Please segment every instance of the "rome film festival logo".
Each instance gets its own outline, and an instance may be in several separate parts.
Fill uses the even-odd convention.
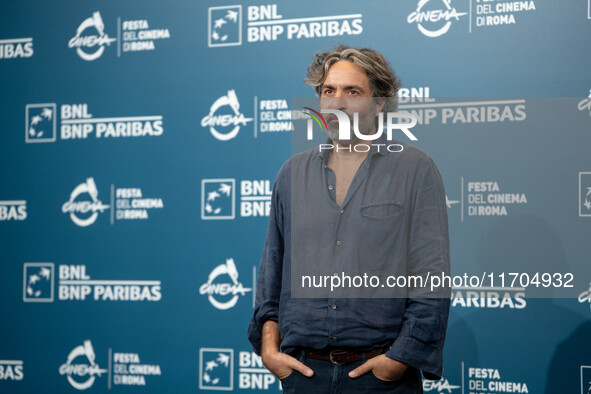
[[[219,98],[213,103],[208,114],[201,121],[201,127],[208,127],[212,135],[217,139],[221,141],[227,141],[236,137],[240,130],[240,126],[246,126],[247,122],[253,121],[253,118],[245,118],[243,114],[239,112],[240,104],[234,90],[229,90],[226,95]],[[227,106],[229,108],[231,113],[225,113],[217,114],[220,109]],[[227,129],[233,126],[233,128],[228,131],[221,131],[216,128],[222,128]]]
[[[201,219],[206,220],[235,219],[235,179],[202,179],[202,196]]]
[[[54,263],[24,263],[23,284],[23,302],[53,302],[54,296],[53,294],[54,290],[53,280],[54,276]]]
[[[199,358],[199,390],[233,390],[233,349],[209,348],[201,348]]]
[[[208,47],[235,46],[242,44],[242,30],[241,26],[242,6],[240,5],[233,6],[211,7],[208,10]]]
[[[76,52],[83,60],[90,61],[95,60],[101,56],[105,50],[105,46],[110,46],[112,42],[116,42],[116,38],[111,38],[105,33],[103,21],[99,11],[96,11],[88,18],[81,23],[76,32],[76,35],[69,40],[68,44],[69,48],[76,48]]]
[[[56,138],[56,103],[46,103],[44,104],[30,104],[26,105],[25,140],[26,143],[44,142],[55,142]]]
[[[62,213],[69,213],[71,220],[77,225],[81,227],[86,227],[92,225],[97,220],[99,213],[103,213],[107,209],[111,209],[110,205],[103,204],[98,198],[98,190],[93,178],[89,177],[85,182],[78,185],[72,192],[68,201],[63,204],[62,209]],[[90,197],[90,201],[87,200],[77,201],[77,198],[86,194]],[[90,215],[86,217],[82,217],[89,213]]]
[[[79,390],[84,390],[90,388],[94,383],[97,376],[101,377],[103,373],[107,373],[107,369],[101,369],[99,365],[95,362],[96,356],[90,340],[85,340],[83,344],[76,347],[70,352],[65,363],[60,366],[59,371],[60,375],[66,375],[69,383],[75,388]],[[79,357],[80,359],[79,363],[74,363]],[[74,376],[78,377],[81,381],[74,378]],[[86,357],[87,363],[83,362]]]
[[[438,394],[441,393],[452,393],[452,390],[455,390],[461,388],[461,386],[457,385],[450,384],[448,380],[444,378],[436,381],[430,380],[423,380],[423,391],[428,392],[436,390]]]
[[[441,36],[447,33],[452,25],[452,21],[458,21],[460,17],[468,14],[465,12],[458,12],[455,8],[451,6],[451,0],[420,0],[415,11],[408,15],[407,22],[410,24],[416,23],[420,32],[426,36],[432,38]],[[430,5],[437,4],[441,4],[445,7],[432,9],[427,6],[428,2]]]
[[[238,280],[239,275],[235,264],[233,258],[227,258],[225,264],[221,264],[214,268],[208,277],[207,282],[200,286],[199,293],[202,295],[207,295],[210,303],[216,308],[220,310],[226,310],[235,306],[240,296],[245,296],[245,293],[253,290],[250,288],[245,288]],[[230,283],[226,282],[229,276]]]

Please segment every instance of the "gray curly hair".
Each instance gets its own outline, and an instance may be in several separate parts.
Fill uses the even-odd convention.
[[[373,96],[388,98],[383,109],[384,112],[391,112],[395,111],[397,103],[397,93],[401,86],[400,80],[396,75],[390,64],[381,54],[374,50],[367,48],[355,48],[343,45],[335,46],[331,51],[321,51],[316,53],[312,63],[307,70],[307,76],[304,80],[309,86],[314,87],[318,95],[321,96],[321,89],[326,79],[329,68],[335,63],[342,60],[351,62],[359,66],[364,69],[368,77]]]

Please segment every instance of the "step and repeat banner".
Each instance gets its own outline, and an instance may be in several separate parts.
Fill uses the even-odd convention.
[[[245,336],[253,308],[257,272],[266,233],[274,176],[291,153],[292,99],[315,96],[302,80],[315,52],[340,44],[369,47],[384,53],[402,80],[399,107],[417,116],[416,144],[436,161],[445,182],[450,229],[452,274],[464,279],[453,283],[443,380],[423,382],[426,393],[591,393],[591,89],[591,5],[589,0],[566,1],[532,0],[277,1],[26,1],[0,3],[0,306],[0,393],[125,392],[149,393],[213,391],[280,392],[280,382],[266,370]]]

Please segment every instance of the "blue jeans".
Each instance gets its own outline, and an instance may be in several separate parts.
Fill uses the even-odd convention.
[[[420,373],[417,369],[409,367],[404,375],[397,381],[389,382],[378,379],[371,371],[355,379],[349,378],[348,373],[366,361],[365,357],[360,361],[344,365],[336,365],[328,361],[306,358],[304,352],[299,352],[295,357],[314,371],[314,375],[309,378],[295,371],[281,381],[284,393],[289,394],[323,394],[333,394],[380,393],[413,394],[423,393]]]

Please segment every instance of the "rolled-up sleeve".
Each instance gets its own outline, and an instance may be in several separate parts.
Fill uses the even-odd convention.
[[[428,275],[450,275],[449,238],[445,194],[441,176],[430,157],[416,173],[417,182],[414,193],[413,205],[409,219],[407,275],[418,275],[424,278]],[[424,288],[410,291],[402,327],[392,346],[386,354],[390,358],[403,362],[423,371],[424,376],[429,379],[440,379],[443,372],[443,350],[450,305],[450,295],[449,288],[439,288],[436,293],[428,291]]]
[[[255,306],[253,316],[248,327],[248,337],[256,353],[260,355],[261,351],[262,327],[265,321],[270,320],[278,321],[279,306],[281,291],[284,250],[283,211],[281,201],[281,197],[284,192],[283,178],[284,168],[282,168],[276,178],[273,188],[269,223],[268,230],[257,277]]]

